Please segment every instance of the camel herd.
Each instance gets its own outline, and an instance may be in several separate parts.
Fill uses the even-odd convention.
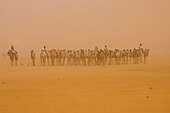
[[[40,65],[43,66],[47,66],[45,65],[52,66],[94,66],[100,65],[102,66],[106,65],[121,64],[129,64],[127,63],[133,64],[142,63],[146,63],[148,55],[149,55],[149,49],[132,49],[134,50],[128,49],[121,50],[117,49],[113,50],[106,49],[102,49],[98,50],[99,49],[91,50],[90,49],[86,50],[82,49],[78,50],[60,50],[52,49],[50,50],[41,50],[40,55]],[[18,59],[18,55],[17,51],[13,52],[12,50],[9,50],[8,53],[7,53],[10,58],[11,62],[11,65],[14,65],[14,60],[16,65],[17,65]],[[31,50],[30,54],[31,54],[32,67],[33,66],[35,66],[36,55],[34,50]]]
[[[99,65],[103,66],[105,65],[122,64],[126,64],[131,63],[135,64],[140,63],[146,63],[147,58],[149,54],[149,49],[135,49],[131,50],[131,49],[122,50],[114,49],[116,50],[103,49],[97,50],[99,49],[91,50],[90,49],[86,50],[82,49],[78,50],[60,50],[52,49],[50,50],[41,50],[40,57],[40,65],[43,66],[47,65],[56,66],[95,66]],[[35,53],[32,49],[31,53],[31,57],[33,67],[35,64]]]
[[[128,49],[124,50],[114,49],[116,50],[103,49],[97,50],[99,49],[91,50],[90,49],[86,50],[82,49],[78,50],[60,50],[52,49],[50,50],[41,50],[40,55],[40,65],[43,66],[47,65],[58,66],[72,66],[70,65],[77,66],[81,66],[79,65],[86,66],[94,66],[99,65],[104,66],[104,65],[123,64],[128,64],[128,63],[132,64],[143,63],[141,62],[146,63],[148,55],[149,55],[149,49],[132,49],[134,50]],[[8,53],[7,53],[10,58],[11,61],[11,65],[14,65],[14,60],[16,65],[17,65],[18,59],[18,55],[17,51],[13,52],[12,50],[9,50]],[[35,66],[36,55],[34,50],[31,50],[30,55],[31,53],[31,57],[32,65]]]

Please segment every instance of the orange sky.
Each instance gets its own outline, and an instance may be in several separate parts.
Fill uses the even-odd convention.
[[[102,49],[106,43],[109,48],[113,49],[118,48],[122,49],[125,48],[131,48],[138,47],[139,43],[143,43],[144,48],[151,48],[151,55],[170,55],[170,0],[0,0],[0,52],[3,53],[9,49],[11,44],[13,44],[20,54],[25,56],[29,55],[29,51],[33,49],[39,52],[43,45],[46,45],[48,49],[55,48],[77,49],[82,48],[89,48],[93,49],[96,45]]]

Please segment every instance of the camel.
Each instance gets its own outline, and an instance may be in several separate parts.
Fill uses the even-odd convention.
[[[108,49],[104,49],[104,64],[108,64],[109,52],[109,50]]]
[[[88,50],[87,55],[87,64],[88,66],[92,66],[92,59],[93,55],[92,57],[92,52],[89,48]]]
[[[61,51],[63,52],[61,54],[62,60],[62,64],[64,67],[66,59],[67,54],[66,56],[67,53],[65,49]]]
[[[133,56],[133,52],[130,48],[129,53],[129,57],[130,63],[131,63]]]
[[[135,65],[137,63],[142,63],[142,57],[143,51],[140,49],[134,49],[133,52],[133,57]]]
[[[45,66],[46,64],[46,60],[48,60],[48,65],[49,63],[48,56],[49,58],[47,51],[41,50],[40,57],[40,61],[41,65]]]
[[[94,65],[99,65],[99,52],[97,48],[94,52],[93,56],[94,58]]]
[[[144,65],[146,62],[146,60],[149,54],[149,49],[145,49],[143,52],[144,58]]]
[[[35,54],[34,50],[31,50],[30,54],[31,52],[31,56],[32,66],[35,66]]]
[[[129,50],[127,48],[126,53],[126,64],[128,64],[129,60]]]
[[[51,65],[54,66],[55,64],[56,54],[56,50],[54,49],[48,51],[49,58],[51,62]],[[47,55],[47,59],[48,61],[48,57]]]
[[[139,59],[138,58],[139,54],[138,56],[138,49],[134,48],[133,53],[133,58],[134,64],[138,63]]]
[[[109,65],[112,65],[113,63],[114,51],[110,50],[109,51],[109,56],[108,54],[109,58]]]
[[[18,52],[13,50],[9,50],[7,53],[10,58],[12,67],[13,65],[14,60],[15,60],[15,64],[17,67],[18,57]]]
[[[122,63],[125,64],[126,60],[126,54],[127,56],[126,50],[123,50],[121,53]]]
[[[117,49],[115,49],[114,54],[114,56],[116,64],[120,64],[121,62],[121,51]]]
[[[71,56],[71,50],[68,50],[66,55],[67,57],[67,66],[70,66],[71,64],[71,58],[72,54]]]
[[[79,50],[77,50],[76,55],[76,64],[79,65],[80,65],[80,54]]]
[[[99,55],[99,65],[105,65],[105,55],[103,50],[101,49],[100,48]]]
[[[73,57],[73,65],[77,65],[76,52],[77,51],[73,50],[72,59]]]

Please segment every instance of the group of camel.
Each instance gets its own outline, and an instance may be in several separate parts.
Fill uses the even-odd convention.
[[[88,66],[105,65],[122,64],[135,63],[133,64],[140,63],[146,63],[147,58],[149,54],[149,49],[132,49],[134,50],[128,49],[124,50],[114,49],[116,50],[103,49],[97,50],[99,49],[91,50],[90,49],[86,50],[82,49],[78,50],[60,50],[52,49],[50,50],[41,50],[40,55],[40,65],[43,66],[47,65],[58,66],[62,65],[63,66],[72,66],[70,65],[77,66],[81,65],[84,66]],[[14,65],[14,60],[16,65],[17,65],[18,59],[18,52],[16,51],[9,50],[8,53],[7,53],[10,58],[11,62],[11,65]],[[34,50],[31,50],[31,54],[32,66],[35,66],[36,55]]]
[[[91,50],[90,49],[86,50],[82,49],[78,50],[60,50],[53,49],[49,50],[41,50],[40,57],[40,64],[41,66],[50,65],[54,66],[57,65],[61,65],[65,66],[65,65],[69,66],[72,65],[77,66],[81,65],[88,66],[103,65],[122,64],[135,63],[133,64],[140,63],[146,63],[147,58],[149,54],[149,49],[135,49],[131,50],[131,49],[122,50],[114,49],[116,50],[103,49],[97,50],[99,49]],[[11,61],[11,65],[14,65],[14,60],[16,65],[17,65],[18,59],[18,52],[16,51],[9,50],[8,52],[8,56],[9,56]],[[31,55],[32,65],[35,66],[36,55],[34,50],[31,50]]]
[[[91,50],[90,49],[86,50],[82,49],[78,50],[60,50],[53,49],[49,50],[41,50],[40,57],[40,63],[42,66],[49,65],[53,65],[51,66],[58,65],[76,65],[74,66],[83,65],[87,66],[102,65],[123,64],[134,63],[134,64],[138,63],[142,63],[142,62],[146,63],[146,60],[149,54],[149,49],[135,49],[131,50],[126,49],[122,50],[123,51],[117,49],[113,50],[103,49],[97,50],[99,49]],[[18,52],[16,51],[9,50],[8,53],[7,53],[10,58],[11,61],[11,65],[14,65],[14,60],[16,65],[17,65],[18,59]],[[31,51],[31,55],[32,65],[35,66],[35,60],[36,56],[34,51],[32,49]]]
[[[102,65],[100,66],[109,65],[118,64],[122,64],[135,63],[133,64],[140,63],[146,63],[146,60],[149,54],[149,49],[135,49],[131,50],[125,49],[121,51],[122,50],[114,49],[116,50],[103,49],[97,50],[99,49],[91,50],[90,49],[86,50],[82,49],[78,50],[60,50],[53,49],[49,50],[41,50],[40,57],[40,62],[41,66],[49,65],[56,66],[72,66],[70,65],[77,66],[81,66],[79,65],[86,66],[91,66]],[[31,53],[31,57],[33,67],[35,64],[35,53],[32,49]]]

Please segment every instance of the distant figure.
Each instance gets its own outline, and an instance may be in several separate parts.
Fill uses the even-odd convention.
[[[11,47],[11,50],[14,50],[13,44]]]
[[[98,51],[98,47],[96,45],[95,50],[96,51]]]
[[[46,51],[46,46],[44,46],[41,51],[40,56],[41,65],[44,65],[44,67],[47,59],[48,62],[48,66],[49,64],[49,57],[47,49]]]
[[[44,46],[41,51],[45,51],[43,52],[47,53],[46,46]]]
[[[31,54],[32,66],[35,66],[35,54],[34,50],[31,50]]]
[[[149,51],[149,49],[145,49],[143,52],[144,56],[144,64],[145,64],[149,54],[150,49]]]
[[[18,54],[16,50],[15,50],[13,45],[12,45],[10,50],[8,50],[7,54],[10,58],[12,67],[13,65],[14,59],[15,61],[15,63],[17,67],[18,58]]]
[[[140,42],[139,49],[142,50],[143,50],[143,47],[141,43]]]
[[[104,62],[105,60],[104,65],[106,63],[107,65],[107,61],[109,60],[107,60],[109,55],[109,51],[108,50],[107,45],[105,45],[104,52]]]
[[[14,54],[16,52],[13,45],[11,46],[11,50]]]
[[[108,49],[106,44],[104,50],[107,51]]]

